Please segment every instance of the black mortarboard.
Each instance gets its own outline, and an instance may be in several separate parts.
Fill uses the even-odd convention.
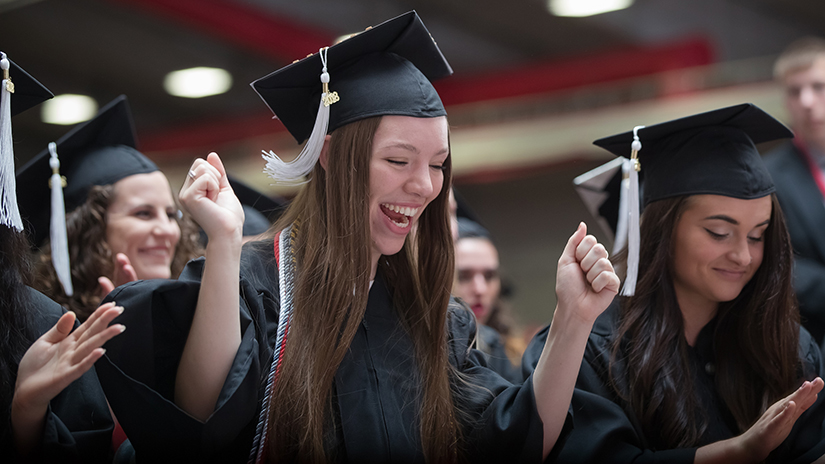
[[[12,117],[52,97],[52,93],[9,59],[6,54],[0,51],[0,101],[0,225],[11,228],[18,232],[24,231],[17,198],[16,180],[14,176],[14,168],[15,162],[12,129]]]
[[[272,223],[274,223],[284,210],[287,204],[287,200],[281,197],[272,198],[256,190],[242,182],[230,176],[229,182],[235,194],[243,207],[245,216],[243,227],[243,236],[252,236],[261,234],[267,231]]]
[[[54,94],[10,59],[9,60],[10,65],[9,72],[15,90],[11,99],[11,115],[14,116],[23,112],[49,99],[53,98]]]
[[[447,115],[443,105],[430,81],[451,75],[451,68],[416,12],[411,11],[351,37],[320,52],[295,62],[255,81],[251,85],[299,143],[308,140],[308,160],[297,172],[310,171],[319,151],[323,136],[346,124],[374,116],[393,115],[420,117],[434,117]],[[324,131],[322,118],[317,117],[325,110],[323,104],[319,105],[324,88],[321,83],[322,67],[328,74],[329,93],[336,93],[340,100],[328,105],[328,125]],[[299,177],[291,174],[283,175],[283,179]],[[282,180],[276,175],[272,176],[277,180]]]
[[[638,273],[640,239],[639,228],[639,196],[637,170],[645,175],[644,206],[654,201],[685,195],[712,194],[744,199],[760,198],[775,191],[773,182],[754,144],[793,136],[792,131],[753,104],[741,104],[645,127],[637,126],[633,131],[597,140],[595,144],[619,156],[629,157],[634,165],[637,154],[640,169],[630,169],[630,184],[626,201],[628,216],[628,257],[627,278],[620,294],[627,296],[634,295]]]
[[[149,173],[159,170],[154,163],[136,149],[137,141],[128,102],[125,96],[120,96],[101,109],[94,118],[77,126],[57,141],[57,152],[60,162],[60,173],[67,179],[64,191],[66,212],[71,211],[86,201],[88,192],[93,186],[111,184],[131,175]],[[50,194],[48,182],[52,173],[49,150],[45,149],[17,172],[17,187],[21,214],[34,229],[32,236],[36,245],[40,244],[48,234]]]
[[[753,104],[740,104],[638,129],[638,136],[642,146],[638,156],[645,179],[644,206],[653,201],[681,195],[713,194],[745,199],[759,198],[774,191],[773,182],[754,144],[793,136],[792,132],[781,123]],[[597,140],[593,143],[620,156],[630,157],[633,131]]]

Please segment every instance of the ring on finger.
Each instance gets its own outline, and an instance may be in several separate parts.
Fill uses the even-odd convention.
[[[195,180],[196,179],[196,175],[194,171],[190,170],[189,171],[187,176],[193,180]]]

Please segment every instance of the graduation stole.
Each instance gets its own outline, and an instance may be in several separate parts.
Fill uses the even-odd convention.
[[[250,455],[247,464],[255,464],[262,463],[265,440],[269,429],[270,401],[274,386],[279,377],[281,361],[283,357],[290,326],[292,312],[294,307],[293,294],[296,262],[293,253],[293,246],[297,233],[297,221],[277,234],[274,241],[274,254],[277,262],[279,274],[280,304],[279,320],[276,341],[262,406]]]

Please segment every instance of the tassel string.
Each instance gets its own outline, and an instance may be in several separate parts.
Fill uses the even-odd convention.
[[[53,265],[58,278],[63,287],[65,294],[70,297],[73,295],[73,287],[71,279],[70,262],[68,247],[67,229],[65,218],[65,208],[63,190],[65,179],[60,176],[60,162],[58,157],[56,144],[52,141],[48,146],[50,155],[49,164],[52,170],[52,175],[49,182],[51,190],[51,212],[50,235],[51,256]]]
[[[24,229],[17,202],[16,187],[11,121],[11,95],[15,91],[9,74],[10,64],[5,53],[0,52],[0,66],[3,78],[0,91],[0,190],[0,224],[7,226],[21,233]]]

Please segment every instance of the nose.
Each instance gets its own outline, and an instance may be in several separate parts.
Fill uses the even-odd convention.
[[[168,217],[165,213],[155,221],[152,231],[155,235],[172,240],[176,242],[180,235],[180,228],[176,220]]]
[[[412,173],[406,184],[406,188],[408,192],[428,199],[433,193],[435,189],[431,175],[431,168],[426,164],[422,165],[424,166],[416,167]]]
[[[800,105],[806,108],[811,108],[815,100],[815,96],[814,89],[810,86],[805,85],[800,89],[799,98]]]
[[[739,240],[729,254],[730,259],[739,266],[743,267],[749,265],[753,259],[750,248],[750,244],[746,236],[743,240]]]
[[[478,295],[482,295],[486,293],[487,287],[487,282],[483,273],[477,271],[473,276],[472,283],[472,287],[474,294]]]

